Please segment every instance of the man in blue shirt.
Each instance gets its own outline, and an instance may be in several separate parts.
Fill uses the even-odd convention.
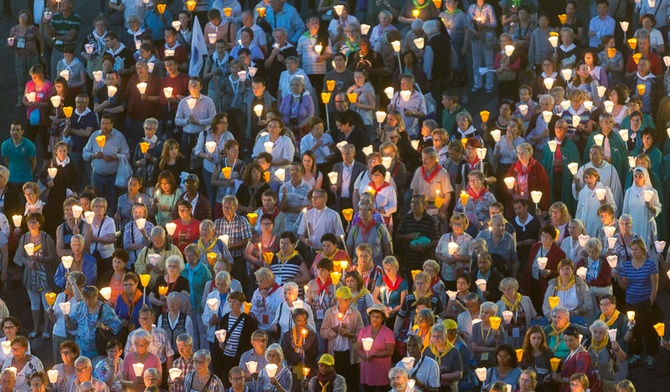
[[[597,9],[598,15],[590,20],[588,35],[589,37],[589,47],[598,48],[601,43],[601,37],[608,35],[614,35],[616,22],[612,17],[608,15],[609,4],[607,0],[597,0]]]
[[[24,130],[22,124],[15,120],[10,127],[10,134],[11,138],[2,143],[1,154],[4,162],[8,167],[10,174],[8,182],[13,185],[17,185],[20,188],[26,182],[33,180],[33,171],[36,166],[36,149],[33,142],[23,137]]]
[[[265,19],[272,29],[272,31],[280,27],[286,29],[288,36],[288,40],[295,45],[300,37],[306,30],[306,26],[295,8],[282,0],[270,0],[270,6],[267,10],[267,13]]]

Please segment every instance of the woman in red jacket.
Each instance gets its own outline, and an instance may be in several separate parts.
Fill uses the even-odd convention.
[[[531,194],[532,191],[542,191],[542,196],[539,205],[539,209],[545,211],[549,208],[550,198],[550,186],[548,177],[544,168],[538,161],[533,158],[533,147],[528,143],[523,143],[516,147],[518,162],[512,165],[507,174],[507,177],[514,177],[514,183],[512,188],[506,187],[509,196],[507,201],[508,207],[507,211],[513,211],[512,200],[520,198],[532,201]]]
[[[559,262],[566,257],[564,251],[555,243],[556,233],[556,228],[552,225],[546,225],[540,229],[540,241],[533,245],[529,253],[528,261],[523,271],[523,276],[522,285],[525,294],[531,298],[535,309],[542,309],[542,301],[548,285],[549,280],[558,276],[557,267]]]
[[[587,256],[579,261],[576,266],[576,271],[579,271],[579,268],[586,267],[585,280],[590,289],[595,304],[599,304],[599,298],[607,294],[612,294],[612,269],[606,257],[602,255],[602,244],[600,240],[596,238],[590,238],[585,245],[585,249]],[[607,256],[608,258],[617,256]],[[615,265],[618,260],[615,260]]]

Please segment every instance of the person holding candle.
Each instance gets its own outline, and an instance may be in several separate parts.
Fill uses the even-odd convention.
[[[258,390],[259,385],[254,381],[258,376],[260,370],[264,368],[267,363],[265,356],[266,348],[267,350],[268,335],[264,332],[260,330],[255,330],[251,336],[251,343],[253,347],[241,355],[239,365],[244,371],[245,381],[249,383],[247,386],[251,392],[259,391]],[[255,369],[253,367],[252,363],[255,363]],[[251,370],[254,370],[252,375]]]
[[[44,309],[44,320],[43,339],[50,339],[50,324],[47,312],[48,306],[44,294],[54,289],[54,264],[58,261],[55,244],[49,235],[40,229],[45,221],[43,215],[39,213],[28,213],[26,219],[28,230],[19,240],[18,248],[14,260],[16,264],[24,266],[23,283],[27,290],[30,298],[33,323],[33,330],[29,336],[30,340],[36,338],[39,332],[40,304]],[[26,249],[27,245],[33,249]]]
[[[522,372],[519,366],[518,358],[514,348],[508,344],[502,344],[497,346],[494,352],[495,360],[495,366],[488,369],[485,380],[483,382],[482,391],[494,390],[493,385],[499,382],[501,382],[511,386],[513,390],[517,390],[519,377],[521,376]]]
[[[316,369],[317,365],[316,361],[319,350],[319,346],[317,336],[314,331],[307,328],[308,316],[308,311],[300,307],[293,310],[291,317],[294,325],[286,332],[282,335],[281,342],[282,351],[287,354],[285,358],[288,367],[293,375],[293,385],[300,385],[302,380],[308,379],[312,371]],[[305,371],[309,371],[306,375]]]
[[[275,343],[270,345],[265,352],[265,358],[268,364],[260,370],[257,381],[256,382],[258,386],[257,391],[269,392],[273,391],[280,392],[290,392],[292,385],[292,375],[291,370],[284,366],[285,360],[282,348],[279,344]]]
[[[170,256],[175,255],[182,259],[181,253],[178,247],[167,241],[165,229],[159,226],[155,226],[151,232],[151,241],[139,254],[135,264],[134,269],[137,274],[151,274],[151,281],[150,286],[153,286],[158,276],[166,273],[166,259]],[[155,265],[149,261],[149,255],[158,254],[159,258]]]
[[[109,391],[108,386],[102,381],[93,377],[93,368],[91,360],[85,356],[79,356],[74,362],[74,366],[75,372],[73,376],[69,378],[64,390],[69,391],[73,391],[77,390],[84,391],[97,391],[104,392]],[[87,385],[91,386],[87,390]],[[33,379],[31,376],[31,382]]]
[[[68,146],[65,142],[61,141],[53,145],[53,155],[50,161],[45,164],[39,176],[40,182],[46,185],[47,189],[46,203],[50,206],[62,206],[66,198],[68,188],[76,188],[71,185],[78,180],[76,180],[78,169],[71,162],[68,156]],[[46,231],[55,238],[58,222],[62,221],[62,216],[58,208],[54,208],[45,210]],[[51,176],[55,171],[55,176]]]
[[[383,275],[383,271],[381,267],[373,261],[373,251],[369,244],[365,243],[357,244],[355,251],[356,258],[354,259],[355,263],[352,267],[352,269],[358,272],[361,276],[364,284],[359,287],[361,290],[364,288],[371,292],[374,291],[375,284],[379,276]]]
[[[408,291],[408,284],[398,272],[399,266],[397,259],[393,256],[386,256],[382,262],[384,274],[378,277],[376,281],[372,296],[376,304],[384,307],[385,311],[385,315],[384,320],[389,328],[394,327],[396,316],[400,310]]]
[[[524,267],[522,284],[524,292],[528,293],[533,302],[535,309],[542,309],[542,303],[540,297],[544,291],[546,292],[549,279],[556,275],[558,263],[565,258],[565,254],[557,244],[555,240],[556,236],[556,227],[550,224],[543,226],[540,232],[540,241],[534,244],[529,253],[526,266]],[[540,258],[546,258],[546,264],[544,264],[544,268],[540,268]]]
[[[153,171],[148,183],[150,187],[154,187],[154,198],[158,200],[154,209],[157,214],[157,219],[161,219],[159,225],[165,225],[167,218],[171,215],[174,204],[183,191],[175,181],[180,177],[181,172],[188,171],[188,163],[180,151],[179,143],[173,139],[167,139],[163,144],[160,159]],[[173,175],[171,178],[168,177],[166,171]],[[167,181],[164,185],[165,179]]]
[[[568,259],[562,259],[557,265],[558,276],[552,279],[548,282],[542,307],[545,317],[549,314],[552,307],[550,301],[550,297],[558,297],[560,300],[560,305],[569,311],[571,322],[583,325],[594,318],[594,312],[590,289],[584,279],[580,276],[576,276],[575,271],[574,262]]]
[[[42,36],[37,26],[33,24],[32,13],[24,10],[18,14],[18,24],[12,27],[9,32],[8,44],[15,53],[15,66],[17,81],[19,88],[19,95],[15,107],[20,108],[23,104],[23,95],[20,90],[21,86],[25,86],[29,76],[28,70],[33,66],[39,63],[40,58],[39,47],[43,45]]]
[[[314,331],[318,331],[315,325],[313,312],[311,306],[305,306],[305,302],[298,299],[299,289],[298,285],[293,282],[286,282],[283,286],[284,300],[278,307],[272,323],[272,331],[276,336],[281,337],[288,331],[291,329],[294,322],[292,315],[296,309],[305,309],[308,314],[308,319],[307,328]]]
[[[583,254],[584,250],[579,240],[580,236],[586,235],[586,230],[582,221],[577,219],[572,219],[568,225],[569,237],[566,238],[561,245],[561,249],[565,252],[567,258],[572,260],[581,258]],[[608,204],[607,206],[611,208]]]
[[[423,299],[428,301],[429,305],[428,307],[433,313],[439,317],[444,316],[444,304],[440,302],[439,298],[433,294],[430,288],[430,276],[426,273],[422,271],[413,276],[414,284],[414,291],[406,295],[403,301],[394,324],[394,334],[401,337],[407,330],[407,323],[411,330],[418,326],[417,321],[419,310],[419,300]]]
[[[110,390],[119,390],[116,388],[121,388],[120,381],[122,377],[123,361],[121,358],[123,351],[122,343],[117,340],[111,340],[107,345],[107,356],[102,360],[97,363],[93,370],[93,376],[95,380],[99,380],[105,383]],[[73,365],[73,371],[75,369]]]
[[[43,368],[43,365],[39,358],[28,353],[28,340],[24,337],[18,336],[11,341],[11,351],[13,355],[5,360],[2,365],[2,371],[10,367],[15,368],[14,372],[16,378],[16,382],[13,390],[19,392],[27,392],[31,390],[29,386],[30,375],[37,372],[42,372]]]
[[[663,155],[660,150],[659,145],[656,141],[655,130],[647,128],[640,132],[641,143],[630,152],[630,155],[637,157],[641,154],[645,154],[650,162],[650,165],[648,165],[647,170],[651,170],[655,173],[649,174],[653,177],[661,178],[664,174],[662,169],[663,165]],[[658,184],[654,180],[651,185]],[[628,181],[625,182],[628,186]]]
[[[654,367],[654,357],[658,352],[658,346],[654,343],[659,338],[652,325],[656,322],[661,321],[659,305],[655,302],[658,289],[658,269],[655,262],[649,256],[646,244],[640,237],[630,242],[631,259],[623,262],[623,266],[618,275],[618,285],[626,291],[626,299],[627,309],[635,311],[635,327],[633,331],[633,338],[629,354],[644,354],[643,342],[654,342],[645,344],[647,357],[645,361],[649,369]]]
[[[533,149],[531,145],[526,142],[516,147],[518,161],[508,170],[507,177],[512,177],[516,180],[512,188],[507,190],[512,200],[516,198],[530,199],[532,191],[538,191],[542,192],[540,201],[537,205],[538,209],[546,211],[549,207],[550,193],[550,189],[548,177],[545,170],[539,162],[533,158]]]
[[[627,374],[628,369],[626,360],[628,355],[620,347],[616,340],[611,340],[608,332],[609,328],[607,324],[600,320],[595,320],[589,328],[592,334],[590,347],[587,348],[595,372],[597,372],[602,390],[607,391],[613,391],[617,382],[624,378]]]
[[[259,329],[266,332],[270,330],[272,326],[271,322],[276,314],[284,296],[282,287],[276,283],[274,274],[269,268],[263,267],[254,273],[258,287],[254,292],[252,298],[252,304],[251,313],[254,314],[259,325]]]
[[[128,252],[127,265],[132,268],[136,261],[140,251],[142,249],[150,242],[149,234],[155,225],[147,220],[148,216],[148,211],[146,205],[142,204],[133,204],[131,211],[131,217],[125,225],[123,232],[123,243],[124,247]],[[131,180],[137,181],[137,177],[131,177]],[[144,227],[140,228],[140,223],[141,221]],[[118,276],[120,280],[122,274]]]
[[[150,178],[154,177],[153,173],[157,168],[164,142],[156,136],[159,126],[158,120],[154,118],[149,118],[144,121],[143,127],[144,131],[144,137],[142,141],[135,146],[132,163],[140,180],[140,184],[148,184],[152,187],[155,185],[149,183]],[[148,204],[149,198],[143,198],[144,202]]]
[[[168,304],[167,298],[168,294],[185,292],[190,294],[188,279],[180,275],[184,268],[184,263],[182,258],[178,255],[172,255],[167,258],[165,262],[167,273],[163,275],[158,276],[149,295],[149,299],[157,314],[160,314],[160,311],[165,312]]]
[[[490,249],[492,254],[496,255],[505,262],[498,268],[502,272],[509,271],[513,277],[524,271],[520,265],[517,253],[515,247],[515,241],[513,236],[505,230],[506,220],[502,214],[496,214],[491,217],[489,230],[481,230],[475,240],[482,239],[486,241],[487,249]],[[490,287],[489,289],[496,293],[497,287]],[[494,295],[496,302],[499,298],[499,293]],[[477,271],[472,270],[471,273],[477,274]],[[489,275],[482,271],[481,274]]]
[[[597,170],[593,168],[588,168],[583,171],[583,175],[585,186],[579,194],[576,212],[576,218],[584,222],[588,234],[593,237],[597,235],[597,233],[602,227],[602,223],[597,212],[599,207],[606,204],[611,206],[612,208],[616,208],[613,195],[611,189],[600,182],[600,176]]]
[[[495,197],[487,188],[485,184],[486,179],[483,172],[479,170],[469,171],[468,180],[469,187],[464,187],[459,199],[457,201],[454,210],[454,214],[458,213],[462,213],[467,217],[470,224],[466,226],[466,230],[470,236],[476,236],[480,231],[486,227],[489,220],[489,211],[488,206],[492,203],[496,201]]]
[[[208,219],[206,219],[199,223],[199,239],[194,243],[198,246],[199,262],[206,266],[211,270],[212,270],[216,261],[222,259],[226,260],[228,263],[232,264],[234,260],[225,242],[220,238],[215,237],[215,223]]]
[[[567,205],[569,210],[574,208],[574,199],[570,198],[572,181],[571,172],[569,166],[573,163],[580,163],[579,153],[575,144],[571,139],[566,136],[568,129],[568,121],[561,119],[555,122],[554,129],[555,140],[557,145],[554,153],[548,148],[544,149],[541,160],[542,165],[547,172],[551,190],[550,199],[551,203],[562,201]]]
[[[145,304],[140,310],[138,319],[139,323],[139,328],[131,332],[128,336],[124,351],[128,354],[139,351],[139,347],[136,343],[137,341],[133,338],[140,332],[145,331],[151,333],[151,339],[149,344],[148,351],[156,355],[163,366],[156,369],[162,369],[161,373],[166,375],[167,369],[171,368],[174,356],[174,352],[167,334],[163,329],[156,327],[156,320],[150,307]],[[145,368],[154,367],[147,364]]]
[[[222,156],[227,154],[226,143],[230,140],[234,140],[234,137],[228,129],[228,119],[226,113],[220,113],[214,115],[211,121],[211,127],[209,131],[200,132],[194,150],[198,157],[203,159],[202,178],[205,179],[214,178],[213,173],[216,173],[218,180],[219,170],[222,166],[221,161]],[[216,200],[216,185],[205,180],[205,186],[207,190],[207,195],[210,201]],[[237,156],[232,159],[232,167],[234,170]]]
[[[18,319],[12,316],[7,315],[3,318],[1,323],[3,331],[5,335],[1,339],[0,337],[0,342],[10,342],[10,348],[6,354],[4,349],[0,350],[0,360],[3,364],[7,358],[11,358],[13,354],[11,350],[11,342],[17,337],[21,327]],[[31,354],[30,344],[28,344],[28,353]]]
[[[236,140],[230,139],[225,142],[223,149],[225,151],[223,159],[215,164],[211,176],[211,184],[216,189],[215,198],[211,201],[215,202],[214,209],[214,218],[217,219],[222,216],[221,201],[225,196],[234,194],[237,188],[236,184],[242,177],[245,170],[245,165],[243,161],[238,159],[240,145]]]
[[[90,357],[94,357],[98,355],[96,347],[97,337],[97,328],[102,329],[117,334],[121,331],[122,324],[121,320],[117,317],[112,308],[98,300],[98,289],[94,286],[86,286],[81,290],[83,300],[78,303],[75,309],[65,316],[66,324],[68,330],[76,331],[75,337],[75,341],[79,346],[83,355]]]
[[[56,249],[59,257],[68,256],[72,255],[71,243],[72,237],[76,234],[81,234],[90,242],[92,234],[91,226],[83,218],[81,214],[79,219],[75,219],[73,212],[73,208],[81,208],[79,201],[74,198],[68,198],[63,202],[64,218],[64,222],[56,229]]]
[[[65,287],[65,290],[57,295],[53,304],[47,312],[49,317],[54,325],[52,332],[52,352],[56,363],[65,363],[71,366],[73,361],[79,354],[79,347],[74,344],[74,342],[70,341],[72,345],[76,347],[76,351],[69,352],[77,354],[69,362],[63,354],[62,356],[63,347],[61,347],[62,343],[66,341],[68,334],[72,332],[66,329],[65,317],[63,306],[69,306],[69,310],[74,310],[81,299],[81,290],[85,284],[85,277],[80,271],[72,271],[68,277],[68,281]],[[59,378],[63,387],[67,377],[63,374],[63,379]],[[72,374],[75,369],[68,369]],[[66,303],[70,305],[60,305]],[[0,360],[4,360],[1,356]]]
[[[245,166],[244,172],[241,177],[242,181],[237,191],[236,196],[238,200],[238,210],[240,214],[245,214],[253,212],[262,205],[262,196],[263,192],[270,189],[262,175],[263,169],[258,163],[253,162]]]
[[[533,320],[537,317],[537,313],[529,296],[522,295],[518,292],[519,288],[519,282],[514,278],[509,277],[502,280],[499,285],[499,289],[503,294],[497,303],[498,309],[496,316],[502,317],[507,334],[506,339],[509,344],[516,348],[520,348],[527,330],[529,329]],[[507,314],[507,312],[511,312],[511,315]]]
[[[468,21],[468,25],[472,39],[472,51],[474,74],[474,85],[471,91],[476,92],[482,89],[482,81],[483,75],[479,72],[481,67],[492,69],[495,47],[495,31],[497,24],[494,8],[482,0],[478,0],[477,2],[470,5],[467,11]],[[494,77],[486,76],[486,92],[490,94],[493,90]]]
[[[497,321],[490,318],[495,316],[498,311],[498,307],[495,303],[486,301],[482,304],[480,308],[479,318],[481,322],[473,324],[470,344],[475,356],[474,358],[477,362],[478,366],[489,366],[496,362],[490,357],[495,357],[494,352],[497,354],[497,350],[496,346],[502,345],[505,335],[504,327],[501,324],[501,319],[497,317]]]
[[[123,327],[131,331],[139,326],[139,312],[143,304],[144,304],[148,301],[144,296],[142,291],[138,289],[140,281],[139,277],[133,272],[128,272],[123,275],[123,286],[124,290],[117,297],[114,310],[117,316],[121,319]]]
[[[149,352],[148,348],[151,342],[151,332],[142,329],[137,330],[132,338],[136,350],[126,355],[123,362],[121,384],[123,388],[131,391],[138,392],[144,390],[144,386],[142,374],[144,369],[154,368],[158,370],[160,378],[162,368],[160,360],[156,354]]]
[[[54,277],[54,281],[55,285],[61,288],[65,288],[68,274],[74,271],[80,271],[85,275],[86,284],[93,285],[98,281],[102,281],[101,276],[98,272],[95,258],[89,254],[85,252],[85,239],[81,234],[77,234],[72,237],[71,244],[72,254],[71,259],[71,264],[69,268],[65,268],[63,263],[58,264]],[[123,267],[125,267],[125,263],[123,263]]]
[[[279,250],[279,236],[274,233],[275,219],[274,214],[264,213],[259,217],[260,229],[252,237],[248,243],[245,252],[245,259],[256,268],[261,268],[266,265],[264,253],[268,252],[275,253]],[[269,193],[276,195],[272,190],[266,190],[263,194],[264,205],[266,200],[274,200]],[[260,213],[263,209],[257,211]]]
[[[613,165],[619,174],[619,180],[623,183],[624,175],[629,169],[627,158],[627,146],[619,134],[613,129],[614,125],[613,116],[609,113],[602,113],[599,117],[599,131],[591,133],[586,142],[585,149],[584,162],[588,157],[586,151],[590,151],[591,146],[595,144],[603,146],[604,160]],[[602,138],[602,141],[598,141]]]
[[[65,391],[66,385],[71,378],[75,376],[76,371],[75,360],[79,357],[80,353],[79,347],[72,340],[64,340],[64,337],[61,343],[55,347],[58,356],[53,357],[59,359],[59,363],[54,365],[53,369],[58,371],[57,381],[53,383],[57,391]]]
[[[216,345],[210,344],[213,355],[213,361],[212,368],[215,374],[226,375],[231,368],[240,362],[241,354],[252,348],[251,341],[252,334],[256,327],[256,321],[244,311],[244,303],[246,299],[242,292],[229,292],[228,299],[229,312],[225,314],[219,319],[216,328],[223,329],[227,331],[224,342],[216,335],[217,340]],[[226,379],[223,385],[229,385],[228,379]]]
[[[295,248],[297,243],[297,238],[292,232],[286,231],[280,235],[279,242],[279,246],[280,250],[275,255],[270,264],[270,268],[282,284],[292,280],[299,284],[306,283],[309,281],[310,273],[306,266],[305,261]]]
[[[357,336],[357,342],[355,346],[356,351],[361,359],[361,374],[360,381],[363,386],[364,390],[382,390],[385,386],[388,387],[388,380],[384,375],[391,369],[391,357],[393,353],[395,343],[395,339],[392,331],[384,325],[388,317],[388,311],[386,307],[380,304],[376,304],[367,309],[367,311],[370,321],[370,325],[361,329]]]
[[[639,235],[648,244],[652,244],[658,237],[656,221],[656,217],[660,214],[662,207],[658,196],[658,192],[652,187],[648,171],[644,168],[639,166],[633,169],[633,185],[626,192],[622,209],[622,213],[634,216],[638,216],[633,225],[633,232]]]
[[[556,61],[554,59],[552,55],[543,60],[542,67],[543,72],[536,76],[531,86],[533,91],[536,92],[536,96],[539,102],[540,97],[545,94],[550,94],[552,88],[559,86],[565,88],[566,84],[565,80],[559,76],[560,67],[557,67]],[[552,79],[551,88],[547,88],[544,82],[548,78]],[[560,102],[555,103],[559,104]]]
[[[552,379],[556,382],[560,384],[559,391],[562,392],[574,391],[571,387],[572,380],[577,373],[582,373],[580,377],[585,388],[590,384],[595,390],[599,390],[599,385],[598,375],[594,373],[591,368],[592,364],[589,354],[586,350],[580,343],[579,338],[582,332],[574,326],[568,326],[563,333],[563,339],[569,351],[567,358],[562,362],[560,374],[553,370]],[[589,375],[587,379],[586,373]]]

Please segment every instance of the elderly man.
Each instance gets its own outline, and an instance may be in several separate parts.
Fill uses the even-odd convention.
[[[3,391],[14,391],[14,387],[16,380],[16,374],[13,370],[9,368],[5,368],[2,372],[0,379],[0,389]]]
[[[195,369],[193,343],[193,339],[188,333],[182,333],[176,337],[176,347],[180,356],[173,362],[173,368],[177,368],[182,371],[181,376],[174,379],[170,378],[169,381],[169,390],[173,392],[184,392],[184,378],[186,374],[192,373]]]
[[[97,266],[96,259],[89,254],[84,252],[85,246],[85,240],[83,235],[79,234],[76,234],[72,237],[70,246],[72,251],[73,261],[71,267],[66,271],[62,263],[59,264],[55,274],[54,281],[56,285],[62,288],[65,288],[67,277],[66,272],[70,273],[74,271],[81,271],[84,275],[86,279],[86,285],[95,285],[97,277]]]
[[[217,237],[224,235],[228,235],[228,241],[227,246],[234,260],[232,267],[231,273],[235,278],[239,280],[244,290],[248,290],[249,279],[247,271],[246,262],[244,258],[244,251],[250,238],[252,237],[251,227],[247,219],[236,213],[238,205],[238,201],[235,196],[229,195],[222,198],[222,204],[223,216],[215,221],[215,232]]]
[[[250,313],[254,315],[258,323],[258,329],[269,333],[273,325],[271,323],[277,313],[277,310],[283,301],[284,295],[284,290],[276,281],[273,272],[268,268],[259,268],[254,274],[258,288],[254,292],[251,300],[252,306]]]
[[[423,194],[427,196],[427,202],[426,209],[430,215],[437,215],[438,221],[443,222],[446,220],[449,206],[453,190],[448,173],[445,169],[438,165],[438,158],[436,150],[432,146],[422,150],[422,165],[415,173],[409,188],[413,191],[413,195],[418,195]],[[442,205],[438,208],[435,203],[435,199],[439,197],[444,199]]]
[[[401,361],[396,364],[396,367],[401,367],[406,369],[411,376],[416,382],[416,387],[423,391],[436,390],[440,388],[440,372],[438,363],[432,358],[423,355],[423,351],[424,345],[423,338],[417,335],[409,335],[407,342],[407,356],[414,359],[411,367],[407,368],[405,362]]]
[[[425,209],[427,203],[425,195],[419,194],[412,197],[410,204],[410,212],[403,217],[397,231],[396,239],[403,244],[400,248],[405,250],[404,260],[403,264],[408,277],[410,271],[416,269],[422,270],[424,260],[434,259],[434,251],[440,236],[437,224],[434,218],[427,213]]]
[[[138,275],[147,273],[151,273],[151,281],[150,285],[153,285],[157,277],[166,273],[166,261],[168,257],[175,256],[183,260],[181,253],[177,247],[167,241],[165,229],[160,226],[155,226],[151,232],[151,242],[144,248],[140,252],[134,265],[135,271]],[[159,260],[155,266],[147,260],[150,254],[159,254]]]
[[[316,189],[312,195],[312,204],[314,208],[307,210],[304,214],[297,231],[301,241],[307,246],[315,250],[322,250],[321,237],[327,233],[332,233],[339,237],[344,235],[344,231],[342,225],[339,214],[337,212],[326,206],[327,200],[327,192],[323,189]]]
[[[614,199],[616,205],[622,205],[623,201],[623,192],[621,184],[620,176],[616,168],[611,164],[604,160],[604,152],[603,147],[593,144],[588,151],[590,161],[581,166],[573,178],[572,193],[576,201],[579,193],[584,186],[583,179],[584,170],[588,168],[593,168],[597,170],[600,176],[600,182],[611,189]]]
[[[229,370],[228,375],[228,381],[231,385],[230,392],[245,392],[249,391],[248,385],[246,387],[245,373],[243,369],[238,366],[234,366]]]
[[[352,144],[346,143],[341,149],[342,162],[336,163],[333,167],[333,171],[337,173],[337,182],[331,185],[331,191],[336,195],[335,206],[335,210],[340,212],[344,209],[349,208],[353,208],[353,198],[355,187],[354,187],[356,179],[366,170],[366,165],[353,159],[356,154],[356,147]]]
[[[614,124],[614,120],[612,114],[606,112],[599,115],[599,130],[590,134],[585,144],[584,161],[588,160],[590,153],[590,147],[596,144],[595,137],[600,134],[603,138],[601,145],[603,148],[603,159],[612,165],[617,171],[621,183],[625,183],[625,177],[629,169],[627,144],[621,137],[618,132],[613,130]]]
[[[167,306],[168,312],[162,314],[158,317],[158,321],[156,325],[165,331],[172,346],[176,347],[176,340],[178,336],[185,333],[191,336],[195,336],[194,331],[194,324],[192,318],[187,314],[180,311],[183,299],[181,292],[172,291],[167,297]]]
[[[119,166],[119,159],[129,159],[129,149],[126,139],[123,134],[114,128],[114,121],[112,116],[108,114],[104,114],[100,121],[100,130],[93,132],[89,138],[87,143],[83,150],[83,159],[91,164],[93,169],[92,184],[97,190],[109,200],[116,200],[116,194],[115,181]],[[112,203],[109,207],[108,213],[113,216],[116,211],[116,203]],[[105,136],[103,147],[100,147],[96,139],[98,136]]]
[[[295,162],[291,164],[289,171],[290,177],[290,181],[284,183],[280,188],[279,193],[280,209],[286,216],[286,231],[293,231],[296,222],[300,213],[309,206],[308,193],[312,189],[311,185],[303,180],[304,168],[302,164]]]
[[[303,390],[305,386],[308,392],[320,392],[324,390],[325,386],[324,379],[327,382],[332,382],[332,392],[343,392],[347,391],[347,387],[345,378],[335,372],[335,361],[333,355],[325,353],[321,356],[318,362],[318,375],[313,377],[308,381],[303,378]]]
[[[214,102],[211,98],[205,95],[201,94],[201,80],[197,77],[193,77],[189,80],[188,87],[190,95],[179,102],[175,119],[175,125],[183,129],[180,146],[182,153],[188,157],[196,143],[199,135],[211,124],[213,118],[216,113]]]
[[[136,351],[135,335],[142,330],[149,332],[151,337],[148,351],[156,355],[161,360],[163,378],[166,379],[168,373],[168,369],[172,368],[174,353],[172,346],[165,331],[160,328],[154,326],[155,319],[153,310],[147,306],[143,306],[140,311],[139,316],[139,320],[140,328],[131,332],[128,337],[124,351],[125,355],[129,354]]]
[[[388,374],[389,379],[391,388],[391,392],[408,392],[412,390],[408,386],[409,376],[409,372],[403,367],[392,367]]]
[[[80,356],[74,361],[75,373],[74,377],[70,378],[65,387],[65,392],[79,392],[83,385],[81,384],[89,382],[93,385],[95,392],[109,392],[108,386],[103,382],[97,379],[92,376],[93,369],[91,361],[87,356]],[[5,391],[3,384],[3,391]]]
[[[291,43],[296,44],[303,33],[305,32],[306,28],[296,9],[291,5],[281,0],[270,0],[269,3],[270,7],[267,7],[267,13],[264,21],[269,24],[273,31],[278,28],[283,28],[287,31],[288,39]]]

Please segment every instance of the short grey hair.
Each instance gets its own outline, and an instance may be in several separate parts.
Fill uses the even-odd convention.
[[[299,286],[294,282],[286,282],[283,286],[283,287],[284,292],[292,292],[297,291],[299,290]]]
[[[598,253],[600,253],[602,249],[602,242],[597,238],[591,238],[587,240],[587,241],[584,248],[586,249],[590,249],[594,248],[597,249]]]
[[[621,223],[622,220],[626,220],[632,223],[633,223],[633,219],[632,215],[625,213],[627,214],[622,214],[619,219],[619,223]]]
[[[178,335],[176,339],[176,342],[182,342],[187,346],[193,347],[193,338],[187,333],[182,333]]]
[[[269,361],[268,356],[268,354],[272,351],[273,351],[277,352],[280,358],[280,362],[284,362],[284,355],[283,350],[279,344],[275,343],[272,343],[266,350],[265,355],[265,359]]]
[[[480,310],[480,314],[484,313],[485,312],[490,312],[494,314],[496,314],[498,310],[498,306],[494,303],[489,301],[486,301],[481,305]]]
[[[534,153],[533,152],[533,148],[532,145],[526,142],[524,142],[516,147],[516,150],[517,154],[524,151],[530,154]]]
[[[407,370],[403,367],[392,367],[389,371],[388,375],[389,379],[393,379],[396,377],[401,375],[407,378],[409,378],[409,374]]]
[[[221,271],[217,273],[215,277],[215,282],[221,280],[222,280],[229,286],[230,286],[231,280],[231,276],[229,272],[225,271]]]
[[[6,166],[0,165],[0,177],[3,177],[7,182],[10,175],[10,171],[9,170]]]
[[[166,233],[165,229],[161,226],[154,226],[151,231],[151,234],[150,234],[152,237],[157,236],[159,236],[163,238],[166,238]]]
[[[507,277],[502,280],[499,285],[499,288],[501,291],[506,288],[514,288],[517,292],[519,289],[519,283],[516,278],[511,277]]]
[[[560,305],[553,308],[550,313],[551,313],[551,318],[553,319],[560,313],[567,314],[568,316],[570,315],[570,311],[566,308]]]
[[[204,219],[200,224],[199,229],[201,233],[204,231],[210,230],[214,230],[215,226],[214,222],[208,219]]]
[[[589,330],[591,331],[592,335],[594,331],[599,330],[603,331],[607,331],[610,329],[609,328],[606,323],[601,320],[596,320],[589,326]]]
[[[133,344],[137,344],[138,341],[143,339],[147,341],[148,342],[150,342],[151,338],[151,334],[147,330],[141,329],[137,329],[133,334]]]
[[[78,366],[92,367],[92,363],[90,359],[88,357],[84,356],[80,356],[75,360],[74,365],[76,366],[80,365]]]
[[[209,350],[205,349],[200,349],[194,353],[193,358],[204,358],[208,363],[211,362],[211,354]]]
[[[177,262],[179,271],[181,272],[184,268],[184,263],[183,258],[179,255],[171,255],[169,256],[168,256],[165,263],[167,268],[168,264],[172,263]]]
[[[85,246],[86,244],[85,238],[83,235],[79,234],[76,234],[72,236],[71,241],[77,240],[81,242],[82,246]]]

